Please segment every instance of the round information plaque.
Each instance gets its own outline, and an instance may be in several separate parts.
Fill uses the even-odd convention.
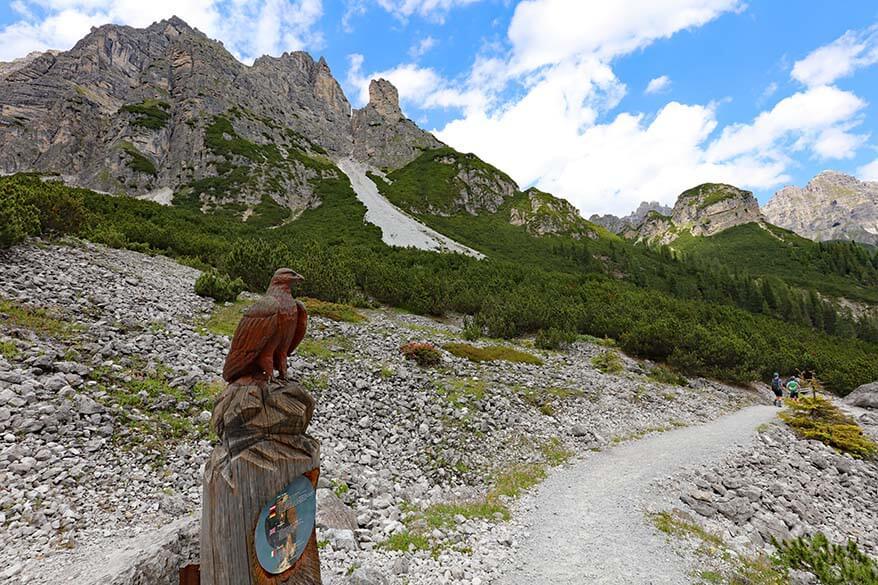
[[[270,573],[279,574],[289,569],[301,556],[310,538],[315,524],[316,504],[315,492],[309,479],[301,475],[292,482],[263,508],[256,525],[254,542],[258,560],[261,566]]]

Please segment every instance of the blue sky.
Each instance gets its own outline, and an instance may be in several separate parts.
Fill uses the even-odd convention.
[[[754,191],[763,203],[783,184],[803,184],[822,169],[835,169],[878,181],[878,4],[871,0],[824,1],[662,0],[333,0],[151,0],[20,0],[0,5],[0,61],[38,49],[67,49],[93,25],[112,22],[142,26],[175,13],[222,42],[244,63],[260,55],[300,49],[325,56],[355,107],[363,104],[369,79],[382,75],[397,84],[407,115],[457,149],[474,152],[512,175],[523,186],[535,185],[573,202],[584,212],[627,212],[643,199],[671,203],[679,192],[702,181],[726,181]]]

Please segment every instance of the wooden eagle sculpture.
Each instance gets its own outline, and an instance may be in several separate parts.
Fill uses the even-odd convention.
[[[289,268],[281,268],[275,272],[265,295],[245,312],[236,329],[223,370],[223,379],[229,383],[244,377],[267,381],[273,378],[276,369],[280,379],[285,380],[287,373],[287,358],[303,339],[307,326],[307,313],[303,304],[292,296],[291,283],[304,281],[303,277]]]

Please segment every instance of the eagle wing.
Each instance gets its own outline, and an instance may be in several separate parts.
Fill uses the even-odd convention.
[[[295,333],[287,350],[287,355],[291,355],[298,345],[300,344],[306,333],[307,327],[308,315],[304,304],[300,301],[296,299],[297,312],[297,316]]]
[[[276,300],[269,296],[264,296],[245,312],[235,331],[230,349],[223,368],[223,378],[228,382],[252,371],[254,363],[277,329],[277,318],[280,306]]]

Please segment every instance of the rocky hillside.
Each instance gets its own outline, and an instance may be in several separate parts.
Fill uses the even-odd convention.
[[[524,192],[520,200],[514,203],[510,210],[510,224],[518,226],[524,226],[531,234],[539,237],[549,235],[565,235],[577,240],[583,238],[596,238],[602,230],[593,223],[582,218],[578,210],[568,201],[556,197],[532,187]]]
[[[763,221],[757,201],[751,192],[742,190],[727,184],[706,183],[688,190],[680,194],[669,216],[656,211],[649,211],[639,225],[624,232],[627,238],[664,244],[669,244],[685,233],[694,236],[712,236],[735,226]]]
[[[345,577],[378,574],[390,584],[488,583],[506,567],[523,535],[517,519],[517,495],[567,458],[654,432],[705,421],[755,400],[752,392],[695,378],[682,387],[670,383],[650,363],[632,360],[612,348],[582,341],[563,352],[535,350],[526,339],[501,345],[523,353],[480,363],[453,354],[448,343],[462,343],[460,325],[382,309],[347,314],[348,322],[328,319],[312,304],[313,322],[290,368],[316,396],[318,407],[310,429],[323,443],[319,527],[325,583],[363,583]],[[202,466],[212,438],[205,427],[231,331],[244,305],[216,306],[191,292],[198,272],[163,258],[76,242],[61,246],[38,242],[0,252],[0,483],[0,583],[64,580],[77,585],[170,582],[176,563],[197,557],[197,520]],[[414,339],[444,346],[440,368],[421,368],[402,358],[398,346]]]
[[[400,114],[397,92],[387,81],[372,82],[369,105],[355,112],[323,59],[315,61],[305,52],[259,57],[251,67],[240,63],[224,47],[175,17],[141,29],[109,24],[95,29],[67,52],[38,54],[13,65],[0,86],[0,172],[36,171],[60,174],[71,183],[113,193],[141,194],[168,188],[181,200],[208,207],[231,204],[252,207],[268,199],[295,212],[320,204],[314,185],[323,178],[340,176],[331,160],[351,154],[379,167],[397,168],[407,163],[424,149],[442,145]]]
[[[662,215],[670,215],[672,210],[670,207],[663,205],[656,201],[647,202],[645,201],[640,203],[637,209],[626,216],[620,217],[611,214],[601,215],[593,214],[589,219],[589,221],[605,227],[613,233],[620,234],[641,224],[651,212],[656,212]]]
[[[769,222],[793,231],[802,236],[814,240],[849,240],[878,245],[878,182],[861,181],[849,175],[832,171],[824,171],[816,176],[803,188],[788,186],[781,189],[765,205],[762,211]]]

